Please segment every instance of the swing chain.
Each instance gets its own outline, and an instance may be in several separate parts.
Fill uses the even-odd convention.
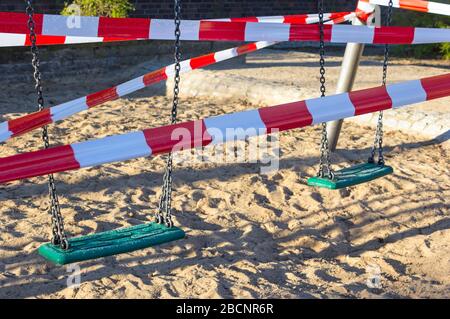
[[[327,134],[327,123],[323,121],[322,126],[321,140],[320,149],[320,153],[319,170],[317,175],[322,178],[327,175],[329,179],[333,180],[335,176],[331,168],[330,161],[330,157],[329,144]],[[318,3],[319,30],[320,36],[319,52],[320,56],[319,65],[320,63],[320,87],[321,97],[325,97],[326,92],[325,63],[325,47],[324,36],[325,38],[324,29],[324,17],[323,0],[319,0]]]
[[[49,195],[51,204],[50,208],[52,223],[52,244],[58,245],[63,249],[68,249],[69,246],[66,234],[65,234],[63,218],[61,214],[59,202],[56,189],[54,177],[50,174],[48,177],[48,181]],[[32,0],[27,0],[26,12],[28,16],[28,27],[30,32],[29,37],[31,43],[32,63],[34,71],[33,75],[35,82],[35,88],[37,95],[38,110],[41,111],[44,109],[44,102],[41,79],[40,64],[39,51],[36,42],[37,38],[35,28],[35,22],[33,17],[34,11],[32,4]],[[46,150],[50,145],[47,127],[45,125],[42,130],[42,139]]]
[[[171,205],[172,201],[173,161],[172,153],[169,153],[167,159],[165,173],[163,179],[163,183],[162,194],[160,199],[159,208],[156,220],[160,224],[164,223],[168,227],[173,227],[172,214],[172,209]],[[181,32],[180,26],[181,22],[181,0],[174,0],[174,10],[175,16],[174,21],[175,25],[175,29],[174,33],[175,37],[175,51],[174,56],[175,60],[174,89],[173,101],[171,113],[171,124],[175,124],[177,120],[177,112],[179,100],[179,91],[181,64],[180,66],[181,56],[181,49],[180,51],[181,44],[180,40]]]
[[[384,165],[385,163],[383,152],[383,111],[380,111],[378,117],[376,132],[374,140],[374,144],[371,151],[371,155],[368,160],[369,163],[375,163],[375,153],[378,148],[378,165]],[[386,44],[384,48],[383,74],[382,77],[382,85],[386,87],[387,81],[387,74],[389,58],[389,45]],[[390,0],[387,13],[386,25],[389,26],[392,22],[393,0]]]

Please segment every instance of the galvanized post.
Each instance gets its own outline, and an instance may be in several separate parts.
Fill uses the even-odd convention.
[[[364,44],[352,43],[348,43],[346,48],[336,89],[336,93],[342,93],[351,91],[354,83],[360,61],[364,48]],[[335,151],[338,141],[343,121],[343,120],[328,122],[327,127],[327,132],[330,151]],[[368,20],[367,25],[373,25],[373,19],[375,20],[375,25],[380,25],[380,9],[377,5],[373,18]],[[366,24],[356,17],[351,24],[355,25],[364,25]],[[339,108],[341,106],[337,105],[335,107]]]

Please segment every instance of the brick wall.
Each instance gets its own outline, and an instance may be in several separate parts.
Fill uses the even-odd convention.
[[[303,13],[311,13],[316,11],[316,4],[317,0],[218,0],[183,0],[183,18],[191,19],[231,17],[253,16],[276,15]],[[137,10],[130,15],[137,17],[150,17],[169,18],[173,17],[173,0],[130,0],[134,5]],[[64,5],[65,0],[34,0],[37,13],[58,13]],[[356,6],[357,0],[325,0],[325,7],[326,11],[346,11],[353,10]],[[24,11],[24,0],[0,0],[0,11]]]
[[[183,0],[183,17],[190,19],[253,16],[278,15],[315,12],[317,0],[305,0],[301,1],[295,0]],[[137,11],[133,15],[166,18],[171,18],[173,15],[173,0],[160,1],[148,0],[132,0]],[[325,3],[326,10],[335,10],[342,11],[353,10],[356,6],[356,0],[326,0]]]
[[[35,0],[33,1],[36,12],[41,13],[59,13],[64,5],[64,0]],[[26,5],[24,0],[0,0],[0,11],[13,11],[20,12],[25,10],[25,5]]]

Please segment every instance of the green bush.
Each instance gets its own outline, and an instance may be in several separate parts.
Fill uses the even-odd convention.
[[[441,51],[442,57],[446,60],[450,60],[450,44],[448,41],[447,43],[443,43],[441,46]]]
[[[68,15],[79,14],[85,16],[100,16],[111,17],[116,18],[127,17],[129,12],[135,9],[132,4],[130,4],[129,0],[74,0],[69,3],[67,1],[64,8],[61,13],[63,15]]]
[[[450,18],[440,15],[429,14],[416,12],[396,10],[393,16],[393,25],[400,26],[428,27],[435,28],[450,28]],[[402,56],[420,58],[441,58],[446,60],[450,60],[450,43],[444,43],[442,44],[433,44],[421,45],[401,46],[395,47],[394,54],[398,56]]]

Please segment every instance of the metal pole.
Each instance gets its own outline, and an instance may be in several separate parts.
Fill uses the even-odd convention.
[[[336,93],[344,93],[352,90],[360,61],[364,48],[364,44],[352,43],[348,43],[345,52],[337,85]],[[327,133],[330,151],[335,151],[343,122],[343,120],[329,122],[327,126]],[[374,18],[375,16],[375,24],[379,24],[380,11],[378,6],[376,7]],[[366,24],[356,17],[352,23],[354,25],[364,25]],[[369,20],[367,24],[369,25],[374,24]],[[338,104],[336,107],[340,107]]]

